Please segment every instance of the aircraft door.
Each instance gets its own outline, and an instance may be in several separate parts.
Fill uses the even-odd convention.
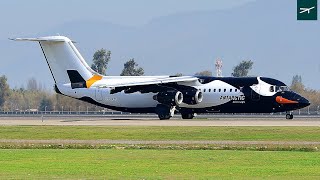
[[[260,93],[259,95],[260,91],[260,86],[258,85],[250,87],[252,88],[251,91],[251,97],[252,101],[259,101],[260,99]]]

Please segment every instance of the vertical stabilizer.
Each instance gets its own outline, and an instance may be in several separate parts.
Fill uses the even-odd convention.
[[[63,36],[48,36],[50,37],[32,38],[18,38],[13,40],[24,41],[37,41],[40,45],[52,75],[56,84],[71,83],[69,78],[68,71],[70,72],[70,70],[77,71],[81,77],[85,80],[90,79],[95,73],[88,65],[74,45],[72,41],[68,38]]]

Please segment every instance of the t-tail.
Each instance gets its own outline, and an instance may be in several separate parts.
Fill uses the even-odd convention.
[[[94,76],[99,76],[96,72],[91,69],[86,62],[74,45],[72,41],[68,38],[63,36],[47,36],[49,37],[31,38],[17,38],[11,40],[22,41],[34,41],[39,42],[41,48],[54,80],[56,84],[62,84],[71,83],[72,88],[84,88],[88,86],[86,82]]]

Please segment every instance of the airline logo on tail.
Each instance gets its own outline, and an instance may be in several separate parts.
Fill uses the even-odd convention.
[[[72,89],[81,88],[89,88],[96,82],[102,79],[102,76],[95,74],[90,79],[86,80],[81,76],[77,70],[67,70],[68,75],[70,80]]]

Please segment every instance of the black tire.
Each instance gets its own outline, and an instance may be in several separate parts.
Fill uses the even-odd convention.
[[[293,119],[293,115],[289,114],[286,114],[286,119]]]
[[[183,120],[184,119],[193,119],[194,118],[194,114],[193,113],[189,114],[190,113],[186,114],[181,114]]]
[[[172,117],[170,115],[160,114],[158,116],[160,120],[168,120]]]

